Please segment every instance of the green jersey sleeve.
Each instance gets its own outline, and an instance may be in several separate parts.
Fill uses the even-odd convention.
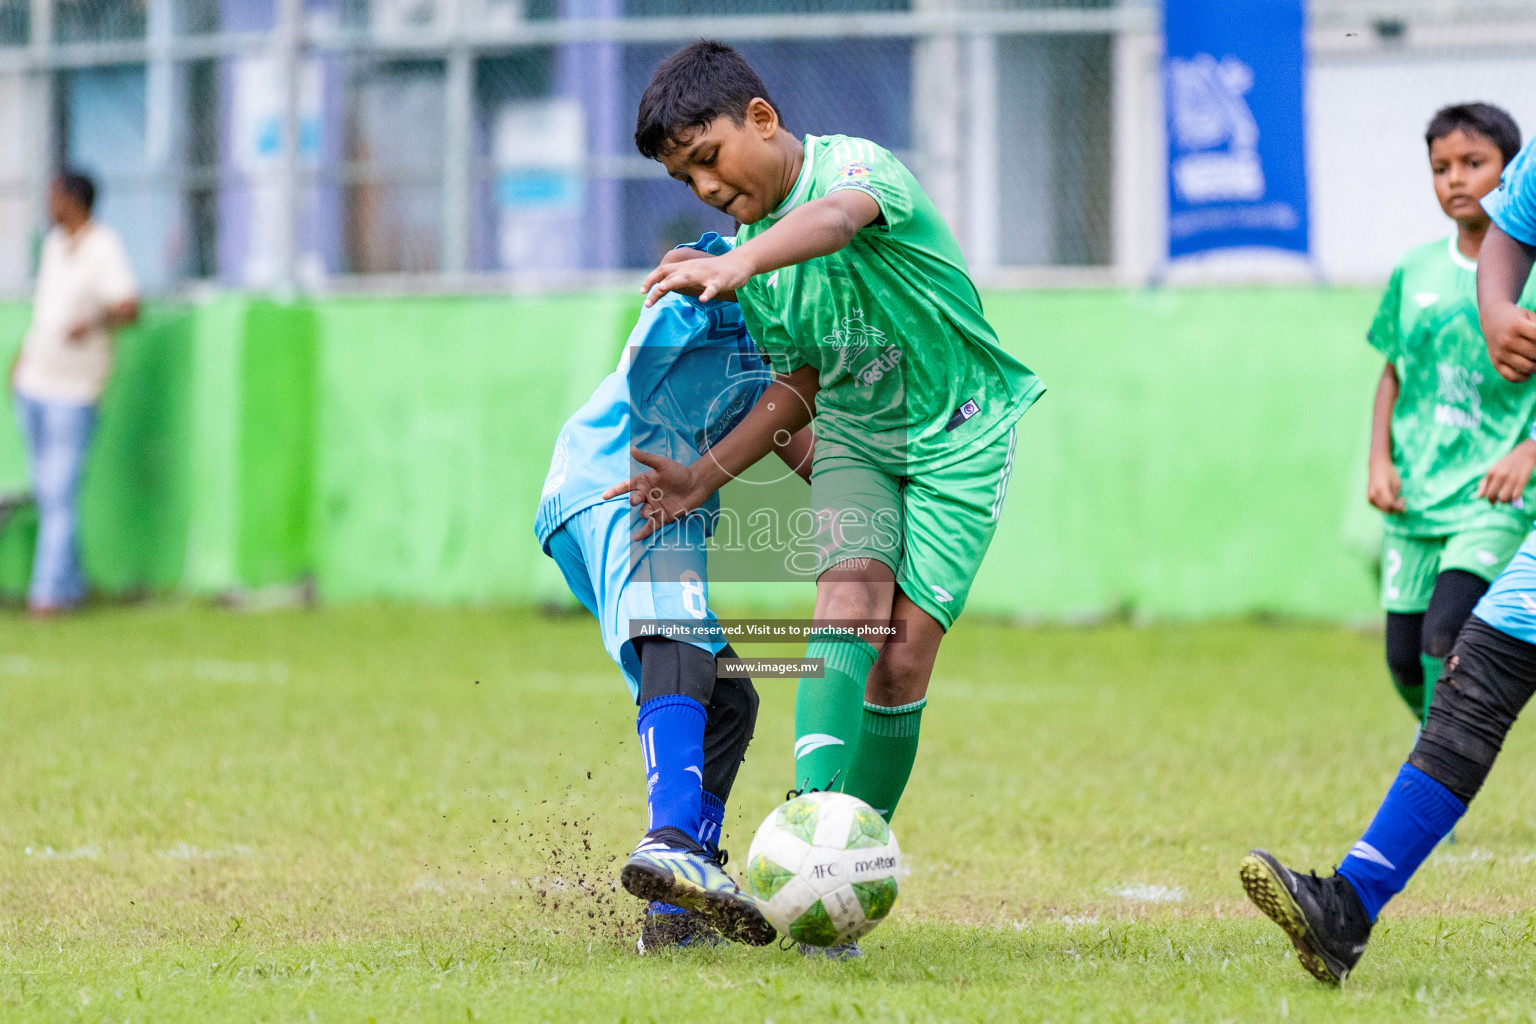
[[[1403,269],[1400,264],[1393,272],[1367,335],[1367,341],[1390,361],[1396,362],[1402,356],[1401,314]]]
[[[773,315],[771,306],[741,293],[755,287],[761,288],[760,282],[755,278],[737,292],[739,297],[747,300],[740,303],[749,334],[773,371],[778,374],[787,374],[814,361],[798,348],[785,325]]]
[[[881,222],[870,226],[887,231],[899,229],[910,221],[914,212],[914,203],[907,184],[909,176],[891,153],[867,140],[845,137],[832,144],[821,156],[823,172],[815,198],[822,198],[838,191],[855,190],[871,196],[880,207]]]

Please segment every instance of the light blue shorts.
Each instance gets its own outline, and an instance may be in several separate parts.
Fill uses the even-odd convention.
[[[633,699],[638,700],[641,668],[630,623],[648,619],[698,621],[702,627],[688,642],[715,655],[727,644],[709,608],[704,525],[699,515],[671,523],[641,543],[630,539],[640,520],[624,497],[586,508],[570,518],[549,537],[548,547],[572,592],[598,620],[606,651],[624,674]]]
[[[1536,644],[1536,533],[1532,533],[1525,541],[1473,610],[1473,614],[1498,630],[1527,643]]]

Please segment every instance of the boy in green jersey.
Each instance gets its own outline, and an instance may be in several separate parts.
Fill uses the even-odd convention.
[[[811,500],[818,521],[815,619],[841,626],[813,635],[806,655],[825,659],[825,677],[801,679],[797,693],[794,784],[801,788],[835,788],[859,796],[889,818],[910,774],[927,687],[940,641],[962,608],[1000,513],[1013,460],[1015,421],[1045,390],[1035,375],[1000,348],[952,233],[909,171],[888,152],[869,141],[843,136],[797,138],[787,131],[761,80],[733,49],[701,41],[671,56],[657,69],[640,103],[636,145],[706,203],[741,222],[735,250],[717,259],[667,259],[644,283],[651,303],[668,291],[738,300],[753,338],[780,376],[737,428],[691,467],[637,451],[634,458],[652,469],[613,489],[646,506],[647,530],[696,508],[713,490],[767,453],[777,432],[794,431],[816,417]]]
[[[1530,531],[1530,515],[1523,499],[1536,459],[1536,442],[1528,437],[1536,405],[1536,389],[1504,380],[1489,363],[1476,306],[1476,261],[1490,222],[1479,201],[1498,185],[1503,166],[1520,150],[1519,128],[1506,112],[1483,103],[1446,107],[1432,118],[1426,133],[1435,191],[1443,211],[1458,225],[1455,235],[1411,250],[1396,267],[1367,338],[1387,359],[1376,390],[1367,499],[1386,516],[1381,578],[1388,666],[1396,689],[1422,723],[1443,660],[1472,609]]]

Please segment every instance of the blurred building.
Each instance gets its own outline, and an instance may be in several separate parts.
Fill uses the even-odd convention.
[[[67,162],[100,178],[101,215],[123,234],[146,288],[164,292],[201,282],[252,290],[461,290],[588,285],[652,263],[663,249],[704,229],[729,227],[632,150],[635,104],[652,67],[671,49],[705,35],[737,43],[762,74],[796,133],[846,132],[874,138],[911,164],[956,229],[980,278],[998,284],[1143,282],[1160,270],[1164,169],[1158,4],[1153,0],[0,0],[0,294],[25,292],[39,236],[46,169]],[[1312,0],[1309,141],[1317,273],[1341,281],[1382,277],[1401,249],[1443,230],[1427,184],[1420,133],[1435,106],[1472,97],[1501,103],[1536,130],[1536,3],[1509,0]]]

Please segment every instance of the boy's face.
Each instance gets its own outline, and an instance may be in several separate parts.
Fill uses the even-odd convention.
[[[1458,129],[1430,143],[1429,155],[1437,199],[1446,215],[1460,223],[1484,221],[1486,217],[1479,201],[1497,186],[1503,169],[1502,153],[1493,142],[1480,134]]]
[[[695,132],[657,157],[673,178],[687,184],[699,199],[744,224],[756,223],[777,207],[794,185],[785,151],[776,138],[780,128],[774,109],[763,99],[753,99],[740,126],[727,116],[717,117],[707,128]]]

